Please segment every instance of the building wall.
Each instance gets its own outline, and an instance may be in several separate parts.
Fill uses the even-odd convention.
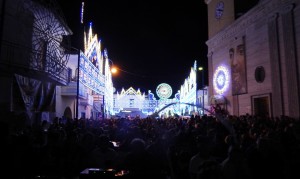
[[[299,117],[299,58],[300,46],[299,48],[300,36],[300,0],[262,0],[255,6],[245,14],[237,19],[224,29],[220,31],[214,36],[207,41],[208,49],[208,59],[212,61],[209,64],[209,69],[212,74],[209,78],[209,84],[213,84],[213,75],[218,66],[223,65],[227,66],[230,72],[232,72],[228,50],[243,40],[245,47],[246,75],[247,88],[245,93],[237,95],[233,95],[232,90],[232,79],[230,79],[228,90],[221,94],[227,98],[227,108],[229,113],[234,115],[253,114],[254,112],[253,100],[257,97],[262,96],[268,96],[270,100],[270,112],[269,116],[274,116],[287,115],[293,117]],[[264,81],[260,83],[255,80],[255,69],[261,65],[265,70],[265,77]],[[210,91],[215,95],[214,85],[210,85]]]
[[[22,0],[2,0],[0,3],[1,20],[0,59],[0,78],[3,89],[0,95],[0,101],[1,113],[7,113],[17,115],[21,113],[27,114],[31,124],[35,121],[41,121],[46,117],[51,119],[54,115],[54,102],[51,100],[55,93],[52,87],[56,85],[66,85],[68,77],[67,70],[62,59],[64,47],[68,44],[61,45],[63,37],[67,37],[72,34],[71,30],[66,25],[60,13],[59,8],[53,3],[46,3],[41,6],[40,1]],[[57,33],[48,33],[53,31]]]
[[[215,14],[216,12],[216,7],[219,2],[222,2],[219,0],[204,0],[209,4],[208,9],[208,14],[213,14],[209,16],[208,15],[208,19],[209,27],[208,25],[209,31],[209,37],[213,37],[215,34],[234,21],[234,2],[231,0],[222,0],[224,7],[221,18],[216,18]]]
[[[201,107],[203,103],[204,104],[203,106],[204,110],[204,114],[208,114],[208,111],[206,110],[210,110],[210,105],[208,95],[209,91],[208,93],[207,87],[204,87],[204,89],[201,89],[197,90],[197,105],[198,103]]]
[[[73,97],[75,96],[69,96],[69,97],[61,95],[61,87],[60,86],[56,87],[56,116],[58,117],[62,117],[64,114],[65,109],[69,106],[72,112],[72,118],[74,118],[76,114],[76,98]]]

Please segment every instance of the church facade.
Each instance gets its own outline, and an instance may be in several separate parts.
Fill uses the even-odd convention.
[[[300,109],[299,77],[300,31],[300,0],[264,0],[256,1],[251,8],[243,13],[239,13],[237,3],[233,0],[206,0],[208,11],[208,33],[209,38],[206,43],[208,47],[209,89],[210,98],[213,99],[215,95],[222,96],[226,102],[226,108],[229,114],[240,116],[246,114],[258,115],[272,117],[278,117],[282,115],[298,118]]]

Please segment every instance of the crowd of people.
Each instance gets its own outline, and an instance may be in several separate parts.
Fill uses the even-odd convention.
[[[107,119],[103,120],[71,119],[64,121],[59,117],[50,122],[44,121],[37,125],[30,126],[1,122],[1,157],[2,175],[12,178],[53,178],[62,179],[87,177],[81,172],[87,169],[100,169],[105,172],[123,173],[117,176],[132,178],[192,179],[237,179],[278,178],[282,179],[299,178],[300,174],[297,170],[300,165],[300,123],[298,119],[294,119],[284,116],[276,118],[270,118],[248,115],[239,116],[223,115],[205,116],[192,116],[188,119],[171,117],[163,119],[154,119],[150,118],[140,119]]]

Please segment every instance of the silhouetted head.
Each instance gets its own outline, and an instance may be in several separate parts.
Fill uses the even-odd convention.
[[[130,143],[130,147],[133,152],[140,152],[145,150],[145,145],[146,145],[144,140],[140,138],[134,138]]]

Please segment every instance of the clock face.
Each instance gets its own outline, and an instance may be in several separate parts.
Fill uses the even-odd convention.
[[[224,3],[225,2],[221,1],[217,3],[215,10],[215,17],[216,19],[220,19],[223,14],[224,8]]]

